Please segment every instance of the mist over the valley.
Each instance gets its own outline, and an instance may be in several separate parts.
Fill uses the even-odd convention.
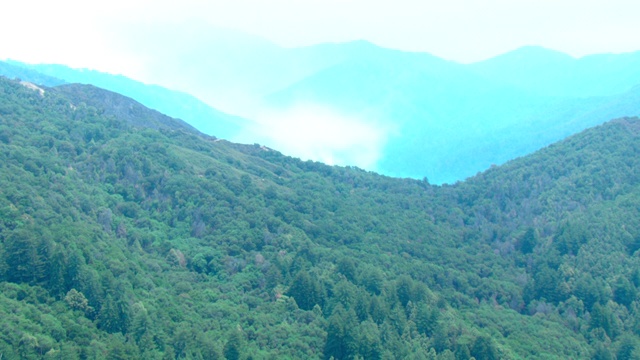
[[[136,32],[120,45],[128,51],[137,52],[145,70],[138,80],[183,92],[182,100],[156,96],[161,89],[90,71],[78,71],[58,66],[29,66],[35,71],[67,81],[91,83],[125,93],[152,107],[185,120],[206,134],[244,143],[258,143],[297,157],[339,165],[350,165],[396,177],[426,178],[436,184],[459,181],[495,165],[532,152],[586,128],[616,117],[640,115],[640,53],[594,55],[578,58],[540,47],[526,47],[480,62],[465,64],[445,60],[429,54],[386,49],[364,41],[329,43],[305,47],[285,48],[258,37],[194,22],[188,26],[147,27]]]

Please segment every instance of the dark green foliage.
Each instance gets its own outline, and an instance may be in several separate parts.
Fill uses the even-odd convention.
[[[528,228],[524,235],[520,238],[518,244],[518,249],[524,254],[528,254],[532,252],[537,244],[537,237],[533,228]]]
[[[317,279],[310,276],[305,270],[301,270],[294,279],[288,293],[296,300],[298,307],[304,310],[311,310],[316,305],[322,306],[324,301],[324,292],[321,285]]]
[[[566,296],[563,292],[561,281],[562,281],[560,272],[545,265],[544,265],[534,273],[533,298],[544,299],[553,302],[558,302],[564,300]]]
[[[632,302],[636,299],[636,289],[634,285],[624,276],[620,276],[616,282],[614,286],[613,295],[614,300],[618,303],[627,307],[631,306]]]
[[[437,308],[431,308],[425,303],[419,303],[417,307],[416,315],[414,320],[416,327],[419,332],[424,334],[430,337],[434,336],[439,328],[439,312]]]
[[[595,304],[591,313],[591,319],[589,324],[592,329],[596,329],[600,328],[604,330],[607,335],[611,338],[615,338],[618,333],[618,329],[617,325],[615,321],[614,315],[609,308],[605,305]]]
[[[243,335],[237,330],[230,332],[229,337],[224,346],[223,352],[226,360],[238,360],[242,358],[242,350],[244,346]]]
[[[97,324],[100,329],[110,333],[115,333],[117,332],[126,333],[128,320],[128,306],[122,299],[117,296],[107,295],[101,306],[100,310],[97,317]]]
[[[337,360],[348,359],[352,359],[357,355],[358,347],[357,336],[363,336],[363,343],[362,345],[367,353],[371,352],[375,352],[375,345],[366,339],[372,334],[359,334],[357,331],[357,320],[353,310],[347,311],[339,304],[334,310],[328,320],[327,337],[324,349],[324,358],[329,359],[333,358]]]
[[[142,109],[134,123],[98,107],[118,98],[93,99],[94,107],[76,101],[66,92],[46,88],[44,94],[0,78],[0,345],[3,358],[135,359],[302,358],[372,359],[413,358],[587,358],[596,354],[624,357],[637,351],[633,341],[639,332],[637,291],[640,263],[629,247],[640,235],[640,145],[640,119],[623,119],[592,130],[533,155],[491,170],[454,186],[435,187],[420,181],[386,178],[354,168],[333,167],[292,159],[266,148],[219,142],[180,127],[145,126]]]
[[[637,359],[637,357],[634,357],[634,350],[638,347],[638,343],[637,339],[631,336],[627,335],[622,338],[619,344],[616,354],[616,360],[628,360]]]
[[[591,358],[593,360],[614,360],[614,358],[610,350],[604,345],[600,343],[595,346],[595,348],[594,352]]]
[[[573,256],[577,254],[581,246],[588,241],[588,235],[585,229],[581,226],[569,224],[567,223],[560,227],[558,234],[554,237],[554,242],[561,255],[569,254]]]
[[[348,279],[349,281],[353,282],[355,281],[356,273],[356,262],[351,258],[342,258],[337,262],[338,271]]]
[[[500,358],[498,353],[490,337],[480,336],[475,339],[471,349],[471,354],[475,359],[480,360],[496,360]]]
[[[455,354],[455,359],[458,360],[469,360],[471,357],[471,353],[468,346],[465,344],[458,344],[456,347],[454,354]]]
[[[416,283],[412,278],[406,275],[403,275],[398,278],[395,285],[398,299],[403,307],[406,307],[410,301],[416,303],[424,299],[426,293],[426,289],[424,285],[420,283]]]
[[[364,287],[370,292],[374,294],[380,294],[383,289],[384,283],[384,277],[381,270],[375,267],[370,266],[366,266],[362,272],[361,278],[361,282]]]
[[[379,327],[373,321],[363,321],[358,327],[356,331],[357,336],[355,340],[358,345],[357,351],[360,357],[360,358],[377,360],[383,358],[384,349],[380,335]]]
[[[48,247],[46,242],[34,228],[20,227],[12,232],[7,237],[5,243],[5,259],[7,266],[6,276],[9,281],[18,282],[24,282],[32,284],[38,284],[44,281],[46,275],[47,267]]]

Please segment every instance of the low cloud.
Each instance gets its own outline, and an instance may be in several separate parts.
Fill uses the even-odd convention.
[[[283,111],[264,111],[254,117],[255,123],[232,141],[263,144],[290,156],[298,157],[304,160],[310,160],[319,161],[330,165],[355,166],[369,170],[376,170],[376,165],[381,156],[390,129],[386,126],[354,116],[339,113],[327,108],[315,105],[298,105]]]

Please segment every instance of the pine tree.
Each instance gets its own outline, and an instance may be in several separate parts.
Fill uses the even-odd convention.
[[[420,303],[417,308],[417,313],[414,321],[415,321],[418,331],[430,337],[435,333],[438,326],[438,309],[431,309],[424,303]]]
[[[333,358],[337,360],[348,359],[352,358],[355,354],[358,346],[355,340],[357,323],[355,312],[352,310],[346,311],[342,305],[338,304],[334,309],[332,314],[329,318],[329,325],[327,331],[327,337],[324,350],[324,358],[329,359]]]
[[[524,254],[532,253],[534,249],[537,244],[537,240],[534,228],[528,228],[524,235],[520,239],[517,244],[517,248]]]
[[[490,337],[484,336],[478,336],[475,340],[471,349],[471,354],[475,359],[480,360],[495,360],[499,359],[499,355]]]
[[[98,314],[97,321],[98,319],[98,326],[103,330],[112,333],[120,332],[124,334],[127,330],[128,314],[128,307],[122,296],[115,297],[109,293],[106,298]]]
[[[629,360],[634,359],[633,354],[637,346],[637,341],[631,336],[626,335],[621,341],[616,354],[616,360]]]
[[[237,360],[241,358],[243,346],[244,341],[243,336],[240,331],[236,329],[230,333],[229,338],[224,346],[223,352],[226,359],[229,360]]]
[[[5,254],[7,266],[7,279],[12,282],[36,284],[46,276],[46,259],[42,256],[46,249],[42,241],[38,239],[38,234],[31,227],[18,229],[8,236],[5,242],[6,245]]]
[[[312,278],[306,271],[301,270],[296,276],[288,292],[288,294],[294,298],[299,308],[305,310],[311,310],[317,304],[323,307],[324,299],[324,292],[321,285],[316,278]]]

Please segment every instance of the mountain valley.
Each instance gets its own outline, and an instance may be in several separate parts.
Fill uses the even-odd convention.
[[[0,78],[0,318],[0,356],[4,359],[417,359],[632,359],[640,356],[639,288],[640,284],[640,118],[624,117],[590,128],[528,155],[513,159],[455,184],[434,185],[425,180],[393,178],[351,166],[339,167],[290,157],[266,146],[238,144],[200,133],[189,124],[146,108],[136,101],[94,86],[73,84],[42,86],[42,93],[13,80]],[[590,119],[591,111],[616,116],[618,109],[636,104],[637,90],[614,98],[602,93],[592,111],[577,104],[568,112]],[[569,122],[555,125],[561,131],[579,131]],[[557,109],[559,118],[567,105],[561,102]]]

